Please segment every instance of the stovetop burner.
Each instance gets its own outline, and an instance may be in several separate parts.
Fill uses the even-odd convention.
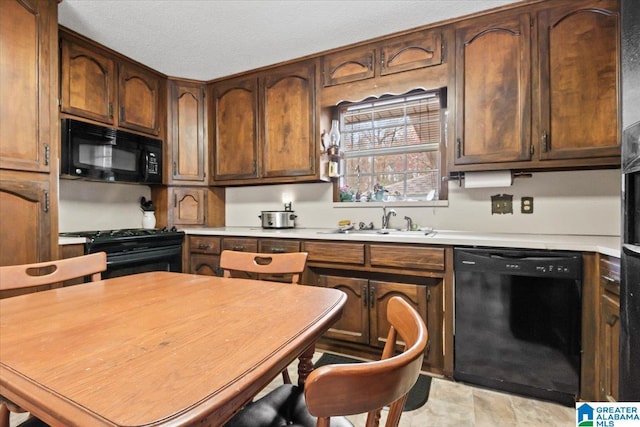
[[[89,231],[67,232],[60,233],[61,236],[66,237],[82,237],[93,240],[113,240],[150,236],[183,234],[183,232],[178,231],[175,226],[167,229],[167,227],[154,229],[125,229],[105,230]]]

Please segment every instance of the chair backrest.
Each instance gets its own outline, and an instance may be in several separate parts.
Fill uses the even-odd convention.
[[[106,271],[106,253],[102,252],[65,259],[38,263],[7,266],[0,267],[0,291],[34,287],[61,282],[68,280],[85,276],[91,276],[92,281],[101,280],[101,272]]]
[[[367,427],[379,425],[380,411],[385,405],[390,405],[386,427],[397,427],[409,392],[418,379],[428,339],[427,327],[417,311],[401,297],[395,296],[388,301],[387,316],[391,326],[382,356],[380,361],[350,364],[326,365],[313,370],[305,382],[305,399],[309,412],[318,418],[317,427],[329,427],[330,416],[343,416],[364,413],[368,413]],[[403,339],[405,346],[402,353],[394,356],[397,334]]]
[[[221,253],[220,262],[220,266],[224,271],[224,277],[231,277],[231,271],[237,271],[262,274],[292,274],[292,283],[299,283],[300,275],[305,270],[307,256],[307,252],[281,253],[259,253],[225,250]]]

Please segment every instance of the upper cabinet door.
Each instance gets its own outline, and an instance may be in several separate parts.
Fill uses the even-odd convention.
[[[212,115],[211,132],[213,140],[213,173],[215,181],[258,178],[258,101],[257,76],[248,78],[235,79],[214,85],[210,98]]]
[[[61,110],[67,113],[103,122],[112,125],[114,124],[114,118],[115,68],[115,63],[113,59],[99,53],[94,49],[89,49],[61,38]]]
[[[385,75],[441,64],[442,60],[441,48],[442,40],[440,31],[429,30],[419,32],[389,40],[390,41],[384,43],[380,49],[380,63],[381,65],[380,74]]]
[[[57,108],[57,5],[54,1],[36,0],[1,0],[0,5],[0,168],[46,172],[50,171],[50,162],[56,157],[58,141]]]
[[[186,181],[205,184],[206,157],[205,118],[204,93],[204,85],[188,82],[172,81],[170,85],[171,106],[170,141],[172,171],[170,175],[173,181]]]
[[[464,164],[518,161],[530,159],[531,99],[531,81],[530,77],[531,55],[530,18],[528,14],[501,18],[496,17],[489,21],[456,30],[456,144],[454,152],[454,164]]]
[[[325,87],[340,84],[369,79],[374,77],[375,48],[369,46],[365,46],[324,56],[322,60],[323,64],[323,84]]]
[[[269,74],[264,78],[263,93],[264,130],[263,159],[262,177],[279,177],[309,175],[313,174],[315,169],[315,110],[315,61],[310,61],[283,67]]]
[[[119,126],[130,129],[155,135],[159,135],[159,96],[160,82],[158,77],[153,74],[131,64],[121,63],[119,66],[119,75],[118,79],[119,91],[118,95],[119,99]]]
[[[619,21],[618,2],[613,0],[581,2],[579,6],[552,8],[541,11],[538,16],[539,21],[540,67],[540,131],[539,137],[541,159],[563,159],[620,156],[620,144],[618,107],[619,45]]]

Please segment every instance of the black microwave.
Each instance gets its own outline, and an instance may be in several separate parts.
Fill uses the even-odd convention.
[[[79,178],[98,181],[158,184],[162,182],[162,141],[157,139],[107,127],[70,119],[61,119],[61,178]]]

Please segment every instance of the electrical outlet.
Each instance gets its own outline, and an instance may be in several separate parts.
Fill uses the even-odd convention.
[[[501,194],[491,196],[492,208],[492,214],[505,214],[509,213],[513,214],[513,208],[512,204],[513,196],[508,194]]]
[[[528,196],[530,197],[522,197],[521,200],[521,213],[524,214],[532,214],[533,212],[533,197]]]

